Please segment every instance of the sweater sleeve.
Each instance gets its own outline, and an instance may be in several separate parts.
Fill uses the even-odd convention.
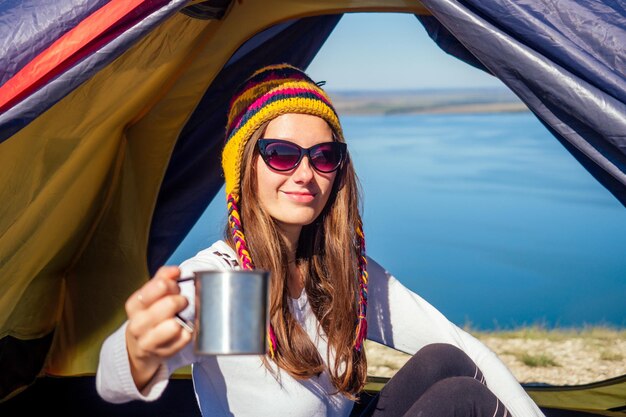
[[[120,328],[106,339],[100,351],[100,359],[96,375],[96,386],[98,394],[105,400],[112,403],[124,403],[133,400],[153,401],[159,398],[166,387],[170,373],[167,364],[162,365],[148,384],[142,391],[138,390],[132,378],[125,340],[126,321]]]
[[[134,400],[153,401],[159,398],[167,387],[169,378],[173,372],[182,367],[196,362],[196,357],[193,351],[193,343],[189,343],[186,347],[168,359],[162,364],[148,384],[142,391],[138,390],[132,378],[129,359],[126,346],[125,335],[127,323],[126,322],[105,340],[101,348],[98,367],[96,375],[96,390],[104,400],[114,403],[122,403]],[[216,252],[210,248],[199,253],[194,257],[184,262],[179,266],[181,271],[181,278],[192,277],[194,271],[205,269],[222,270],[233,269],[223,258],[223,254],[215,255]],[[189,301],[188,307],[180,313],[181,317],[193,322],[195,307],[195,289],[193,281],[187,281],[180,283],[181,292]]]
[[[543,417],[543,414],[508,369],[493,352],[478,340],[452,323],[436,309],[422,298],[405,287],[394,277],[370,257],[368,263],[369,284],[368,289],[368,339],[385,345],[406,353],[413,354],[426,345],[434,343],[448,343],[461,349],[472,359],[481,370],[485,377],[487,385],[515,417]]]

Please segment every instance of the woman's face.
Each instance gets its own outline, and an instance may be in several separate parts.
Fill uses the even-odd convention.
[[[302,226],[312,223],[319,215],[325,206],[330,195],[337,172],[325,173],[316,171],[310,163],[308,157],[304,156],[297,167],[290,171],[282,172],[274,170],[266,165],[262,157],[258,156],[256,162],[258,200],[261,205],[284,231],[290,229],[299,233]],[[280,139],[292,142],[303,148],[307,148],[320,143],[333,141],[333,134],[329,125],[321,118],[311,115],[290,113],[279,116],[271,121],[267,126],[263,138],[270,139]]]

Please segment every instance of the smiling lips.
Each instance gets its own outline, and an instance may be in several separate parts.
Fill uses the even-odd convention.
[[[312,202],[316,195],[315,193],[307,192],[291,192],[283,191],[283,193],[288,196],[287,197],[293,201],[298,202]]]

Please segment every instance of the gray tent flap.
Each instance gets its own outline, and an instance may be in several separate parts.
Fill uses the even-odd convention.
[[[437,28],[437,22],[420,19],[436,42],[446,51],[475,66],[474,58],[518,95],[577,160],[626,207],[626,46],[626,12],[623,5],[586,0],[572,0],[549,4],[535,0],[512,3],[504,0],[422,0],[445,31]]]
[[[424,27],[429,35],[443,51],[462,60],[462,61],[488,73],[491,72],[447,30],[435,17],[427,15],[416,15],[417,18]]]

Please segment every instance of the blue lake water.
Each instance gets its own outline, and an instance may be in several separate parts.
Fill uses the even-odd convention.
[[[505,114],[362,116],[343,116],[342,122],[364,194],[364,225],[368,253],[408,287],[422,296],[457,324],[483,329],[508,328],[531,324],[570,326],[598,324],[626,327],[626,209],[584,169],[530,113]],[[169,261],[175,265],[220,238],[225,220],[225,207],[222,190]]]

